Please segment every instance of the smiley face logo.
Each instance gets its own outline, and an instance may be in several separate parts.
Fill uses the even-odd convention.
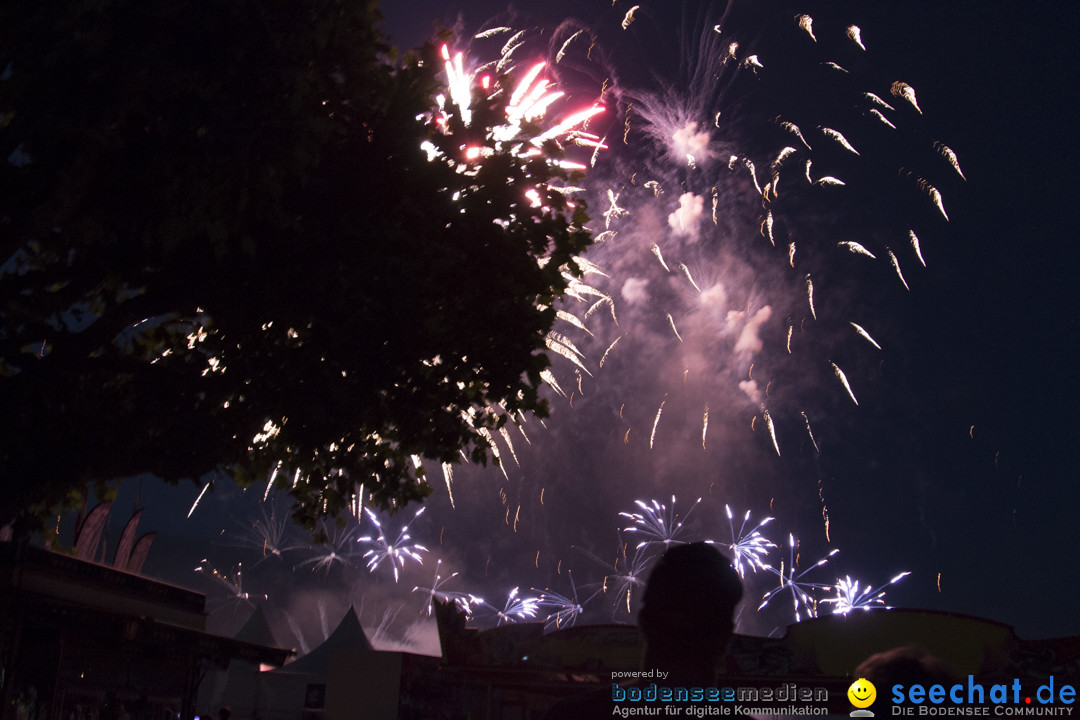
[[[857,708],[864,709],[873,704],[876,698],[876,688],[871,682],[864,678],[859,678],[849,686],[847,693],[848,699],[853,706]]]

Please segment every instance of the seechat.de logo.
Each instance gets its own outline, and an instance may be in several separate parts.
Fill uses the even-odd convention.
[[[972,716],[976,715],[1001,717],[1030,715],[1043,716],[1054,715],[1071,716],[1077,688],[1052,676],[1032,693],[1024,690],[1020,680],[1014,677],[1011,682],[988,685],[975,681],[973,675],[967,675],[967,681],[950,685],[896,684],[891,686],[892,715]]]

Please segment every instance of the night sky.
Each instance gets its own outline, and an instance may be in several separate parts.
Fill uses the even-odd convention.
[[[687,521],[687,537],[726,539],[723,505],[776,517],[767,535],[779,544],[791,531],[801,537],[804,566],[836,547],[841,553],[812,577],[823,584],[847,574],[878,586],[905,569],[913,573],[888,591],[888,604],[977,615],[1010,624],[1026,639],[1080,633],[1075,601],[1080,593],[1077,386],[1078,330],[1073,173],[1077,167],[1078,63],[1075,36],[1080,10],[1074,3],[941,2],[831,3],[814,24],[822,38],[845,16],[863,29],[870,71],[912,84],[925,117],[911,119],[928,138],[941,139],[956,151],[967,180],[941,182],[949,223],[919,217],[926,269],[905,258],[911,292],[900,290],[887,264],[883,274],[846,274],[848,257],[814,274],[832,280],[838,296],[822,294],[822,310],[846,310],[871,302],[884,351],[849,350],[830,329],[820,340],[823,354],[847,361],[860,405],[851,404],[833,379],[799,365],[783,366],[792,406],[811,415],[821,452],[812,452],[797,412],[775,399],[780,458],[774,451],[752,403],[739,405],[736,394],[716,396],[707,451],[701,448],[700,388],[710,391],[746,373],[717,357],[706,386],[679,386],[667,370],[676,346],[650,343],[664,334],[626,309],[618,330],[598,312],[597,339],[585,349],[590,367],[618,332],[639,328],[604,370],[587,379],[573,406],[556,397],[548,426],[529,425],[530,447],[518,442],[520,467],[457,470],[453,510],[440,480],[425,513],[413,526],[413,538],[430,548],[424,568],[412,568],[396,586],[384,568],[369,576],[360,558],[326,575],[312,573],[300,550],[266,561],[241,536],[260,511],[261,488],[245,494],[224,484],[185,520],[196,490],[143,482],[144,528],[160,532],[147,572],[208,592],[214,627],[228,632],[251,607],[193,570],[204,557],[223,571],[245,563],[245,592],[270,595],[272,619],[283,627],[289,616],[313,639],[319,632],[319,611],[333,618],[347,602],[357,603],[369,628],[390,608],[402,638],[423,604],[411,587],[430,584],[435,558],[443,558],[443,574],[462,573],[446,589],[473,592],[500,606],[510,588],[549,587],[568,595],[570,568],[583,600],[605,572],[584,550],[610,561],[634,499],[655,499],[686,511],[698,495],[704,498]],[[505,21],[515,27],[555,27],[570,17],[596,32],[607,64],[628,89],[677,85],[675,56],[697,45],[679,37],[724,9],[644,1],[629,31],[618,28],[629,3],[604,1],[521,3],[510,16],[498,2],[449,3],[406,0],[385,4],[386,31],[397,46],[421,43],[436,18],[470,35]],[[748,279],[751,296],[781,297],[760,332],[768,353],[783,331],[782,321],[806,300],[784,290],[789,274]],[[590,214],[602,224],[603,191],[627,180],[618,173],[648,151],[630,147],[590,171]],[[606,290],[618,296],[635,265],[606,246],[590,256],[613,275]],[[758,614],[745,610],[739,629],[763,635],[784,624],[789,604]],[[833,208],[800,231],[810,245],[843,230],[845,219]],[[634,232],[644,233],[660,207],[672,210],[679,192],[672,187],[663,204],[630,206]],[[797,48],[760,37],[763,64],[779,68]],[[602,595],[585,607],[591,620],[627,619]],[[734,87],[732,115],[767,100]],[[666,402],[653,450],[648,449],[648,430],[660,401]],[[771,586],[761,573],[749,582],[754,599]],[[584,98],[597,72],[586,71],[575,90]],[[574,384],[572,367],[555,365],[567,389]],[[128,482],[117,506],[132,502],[135,482]],[[916,172],[923,157],[914,155],[900,163]],[[877,210],[855,205],[851,222]],[[673,170],[671,176],[692,186],[693,174]],[[738,257],[740,245],[724,245],[722,257]],[[822,497],[829,510],[829,537],[822,523]],[[828,115],[829,95],[816,99]],[[789,30],[791,12],[777,11]],[[621,133],[622,115],[608,120]],[[623,443],[628,426],[636,442]]]

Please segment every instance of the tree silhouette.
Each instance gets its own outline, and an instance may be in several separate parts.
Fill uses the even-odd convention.
[[[537,391],[548,361],[542,349],[575,256],[590,243],[581,206],[573,209],[547,185],[560,174],[546,159],[499,151],[487,130],[504,116],[504,98],[480,102],[468,127],[456,116],[435,117],[439,62],[433,45],[399,58],[378,30],[378,5],[335,0],[98,0],[94,2],[12,3],[0,10],[0,151],[9,159],[0,170],[0,481],[6,487],[0,522],[49,508],[84,487],[148,471],[173,482],[224,469],[245,483],[273,476],[299,500],[297,517],[307,525],[344,508],[362,484],[365,499],[388,509],[422,498],[430,490],[413,459],[486,461],[490,449],[483,435],[519,412],[546,413]],[[493,151],[465,163],[464,139]],[[443,153],[433,161],[420,146],[424,140]],[[527,199],[528,189],[539,190],[542,204]]]

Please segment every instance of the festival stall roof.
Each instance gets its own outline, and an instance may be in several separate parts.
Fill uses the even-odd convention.
[[[50,716],[65,717],[76,710],[73,703],[99,704],[106,691],[120,688],[135,696],[153,691],[163,704],[177,703],[186,714],[192,707],[199,676],[208,666],[226,667],[233,660],[277,666],[283,664],[292,651],[205,633],[204,596],[189,590],[22,543],[0,543],[0,634],[14,641],[4,646],[2,660],[10,676],[3,689],[4,713],[17,692],[34,686],[43,704],[51,705]]]
[[[150,617],[182,627],[200,631],[205,629],[205,598],[202,594],[140,575],[23,543],[0,542],[0,587],[8,591],[34,594],[78,606],[140,617]]]

